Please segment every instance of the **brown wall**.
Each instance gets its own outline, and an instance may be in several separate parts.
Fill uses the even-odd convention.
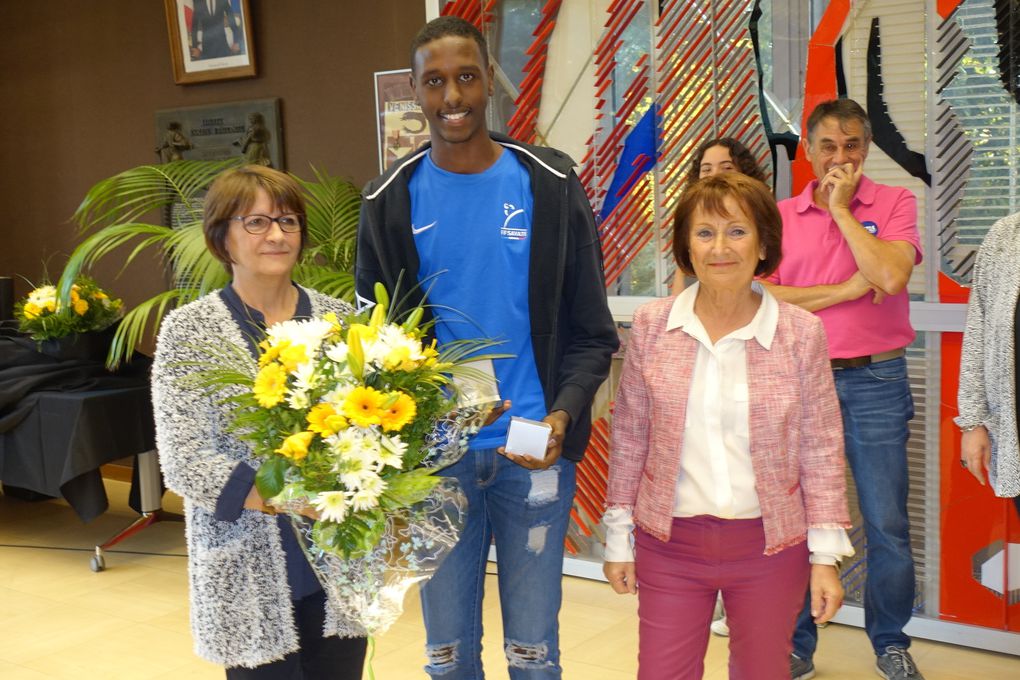
[[[43,2],[0,0],[0,24],[6,27],[0,46],[0,204],[4,213],[0,228],[0,274],[38,281],[44,273],[44,259],[51,277],[55,279],[76,242],[75,227],[68,220],[83,195],[96,181],[133,166],[155,162],[155,110],[269,97],[281,98],[284,151],[288,170],[310,178],[309,163],[351,179],[359,185],[378,173],[372,72],[407,67],[407,45],[424,20],[423,0],[251,0],[258,77],[248,79],[188,85],[174,85],[163,0],[47,0]],[[156,293],[162,284],[159,266],[135,266],[116,279],[117,266],[112,261],[95,271],[98,280],[131,303]],[[28,283],[17,281],[16,294],[27,293]]]

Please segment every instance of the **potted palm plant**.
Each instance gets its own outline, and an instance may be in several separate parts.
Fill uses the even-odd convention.
[[[57,284],[60,298],[69,301],[73,284],[81,272],[123,246],[133,246],[122,266],[126,267],[140,254],[158,250],[171,276],[171,287],[127,310],[113,338],[106,359],[112,369],[128,358],[149,333],[155,334],[165,311],[193,300],[228,283],[228,277],[222,266],[206,249],[202,229],[202,197],[217,174],[239,163],[238,159],[223,161],[185,160],[133,168],[99,182],[91,188],[73,216],[84,239],[74,250]],[[360,204],[360,192],[350,181],[313,169],[315,181],[298,180],[306,191],[308,243],[294,274],[297,282],[333,296],[351,300],[354,289],[353,272],[356,234]],[[147,216],[161,213],[173,227],[144,221]]]

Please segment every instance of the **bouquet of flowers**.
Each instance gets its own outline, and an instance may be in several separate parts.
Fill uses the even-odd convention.
[[[308,558],[327,591],[343,604],[344,612],[371,634],[384,631],[400,615],[404,593],[411,584],[429,577],[456,543],[467,505],[454,480],[434,474],[462,457],[469,437],[481,427],[491,405],[479,402],[464,386],[478,383],[480,373],[468,366],[476,353],[494,343],[483,340],[458,342],[441,350],[425,342],[421,308],[414,309],[402,323],[387,318],[388,297],[382,286],[376,285],[377,303],[369,318],[358,314],[342,321],[329,313],[321,318],[285,321],[269,328],[260,348],[257,375],[208,368],[200,372],[205,383],[243,385],[242,392],[228,398],[235,403],[234,424],[240,437],[250,441],[262,462],[256,477],[256,487],[269,504],[289,514]]]
[[[36,288],[15,305],[15,316],[19,322],[19,330],[38,341],[50,340],[76,334],[103,330],[115,323],[121,316],[122,300],[111,298],[92,278],[80,275],[72,286],[68,305],[62,305],[58,297],[56,286],[43,285]]]

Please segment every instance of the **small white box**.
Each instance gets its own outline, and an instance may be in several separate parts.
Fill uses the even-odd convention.
[[[511,417],[505,450],[510,453],[528,456],[540,460],[545,459],[549,440],[553,428],[547,423],[519,417]]]

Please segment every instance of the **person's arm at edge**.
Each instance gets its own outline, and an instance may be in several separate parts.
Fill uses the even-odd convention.
[[[958,416],[953,420],[963,431],[961,438],[961,460],[966,463],[968,471],[984,486],[990,470],[991,448],[989,433],[985,424],[989,415],[983,357],[985,323],[984,304],[985,284],[983,272],[984,268],[983,246],[977,255],[974,266],[960,361],[958,396]]]
[[[636,500],[638,485],[648,456],[650,403],[641,365],[644,354],[644,335],[647,328],[643,312],[639,309],[635,316],[624,357],[624,362],[614,410],[614,421],[611,433],[611,448],[614,453],[610,458],[607,493],[607,514],[615,510],[625,517],[617,517],[618,521],[608,522],[606,560],[603,566],[603,572],[614,591],[620,594],[636,592],[635,562],[629,536],[619,535],[615,528],[623,527],[620,531],[625,532],[628,525],[632,523],[632,513]]]
[[[782,285],[768,279],[762,279],[761,283],[778,299],[813,312],[841,303],[857,299],[869,293],[873,292],[873,288],[860,272],[857,272],[843,283],[833,284],[823,284],[806,287]]]
[[[800,479],[808,529],[844,529],[850,527],[846,496],[845,465],[842,421],[829,360],[827,342],[821,322],[816,317],[805,334],[803,346],[799,352],[803,417],[802,427],[803,441],[811,441],[811,446],[802,451]],[[835,564],[814,563],[811,568],[810,585],[812,615],[816,623],[823,623],[831,619],[842,605],[844,593]]]

